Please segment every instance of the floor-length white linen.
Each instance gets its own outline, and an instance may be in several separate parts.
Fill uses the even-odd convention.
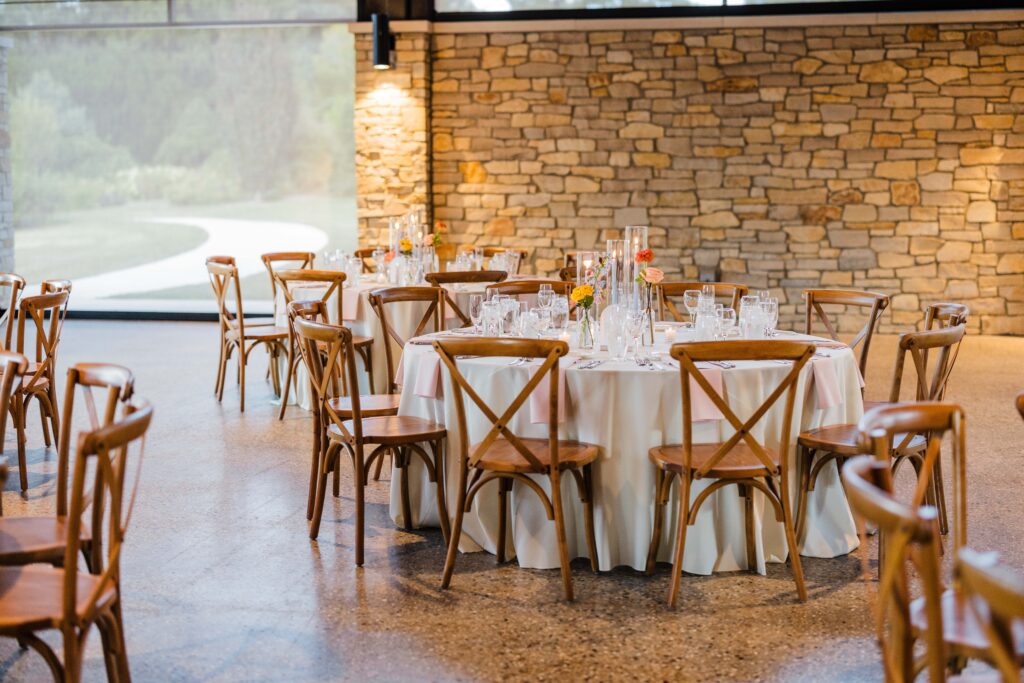
[[[565,423],[560,426],[559,438],[597,444],[601,451],[594,468],[596,536],[601,570],[624,565],[643,570],[653,527],[654,469],[648,458],[649,447],[680,442],[682,418],[679,371],[674,368],[651,372],[632,363],[608,362],[592,370],[574,369],[572,357],[563,359],[568,395]],[[703,505],[694,525],[688,530],[684,570],[699,574],[747,568],[743,508],[736,487],[727,487],[713,494]],[[810,498],[801,555],[833,558],[857,547],[856,529],[834,464],[824,469]],[[793,465],[797,430],[857,421],[863,412],[859,375],[850,349],[822,351],[833,356],[842,402],[826,410],[817,408],[810,365],[803,370],[798,383],[789,461]],[[559,567],[555,532],[534,492],[516,482],[512,490],[509,543],[521,566],[536,568]],[[454,406],[447,370],[443,374],[443,394],[438,400],[413,392],[418,365],[434,349],[421,345],[407,345],[404,367],[405,386],[399,414],[429,418],[450,427],[446,465],[449,510],[454,510],[458,445]],[[750,416],[791,368],[774,362],[737,362],[735,368],[723,372],[729,405],[742,420]],[[468,381],[491,406],[506,407],[536,368],[509,365],[509,359],[475,359],[458,361]],[[487,486],[478,495],[471,513],[466,515],[461,550],[496,552],[498,517],[496,487]],[[758,491],[755,504],[757,568],[763,574],[765,562],[783,562],[787,556],[784,533],[769,504]],[[410,486],[414,526],[437,526],[435,494],[423,468],[413,461]],[[564,477],[563,490],[570,558],[587,556],[583,514],[572,477]],[[762,421],[756,436],[769,446],[777,449],[783,410],[781,399]],[[678,488],[674,485],[658,559],[670,562],[676,532],[675,515]],[[517,435],[528,437],[547,437],[546,424],[532,424],[528,401],[509,425]],[[694,439],[698,443],[724,440],[733,432],[725,420],[696,423]],[[489,427],[481,412],[466,399],[470,440],[480,440]],[[396,522],[403,525],[397,478],[392,479],[390,512]],[[708,483],[696,482],[691,495],[695,498]],[[534,477],[547,490],[547,477]]]

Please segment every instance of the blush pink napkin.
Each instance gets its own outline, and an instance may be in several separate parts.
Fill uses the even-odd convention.
[[[549,419],[549,404],[550,374],[546,373],[529,398],[530,415],[532,424],[538,424],[547,423]],[[566,391],[565,376],[565,368],[560,368],[558,372],[559,387],[557,413],[557,419],[560,424],[565,422]]]
[[[434,353],[423,354],[417,369],[417,375],[414,386],[414,392],[417,396],[434,399],[440,398],[442,393],[441,374],[441,364],[440,357]]]
[[[724,419],[724,415],[692,376],[690,382],[691,415],[693,421],[708,421]],[[713,366],[700,371],[713,389],[721,395],[723,391],[723,380],[722,369],[717,366]]]
[[[814,389],[817,399],[817,408],[822,409],[828,409],[840,404],[842,400],[834,360],[830,357],[815,357],[811,362],[814,381]]]
[[[360,300],[360,293],[358,289],[353,287],[342,289],[341,293],[342,299],[342,307],[344,319],[350,321],[357,319]]]

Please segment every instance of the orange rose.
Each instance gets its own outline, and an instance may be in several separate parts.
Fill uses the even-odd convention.
[[[649,248],[644,249],[640,250],[636,253],[635,260],[638,263],[650,263],[654,259],[653,250]]]

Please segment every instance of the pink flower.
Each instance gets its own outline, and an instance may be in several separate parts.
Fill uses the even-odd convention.
[[[661,269],[654,267],[648,267],[643,271],[642,276],[645,282],[652,285],[660,283],[664,278],[664,274]]]

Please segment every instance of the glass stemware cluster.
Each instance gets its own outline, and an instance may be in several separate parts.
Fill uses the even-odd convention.
[[[778,322],[779,302],[768,290],[761,290],[753,295],[744,296],[740,299],[739,312],[715,301],[715,289],[713,285],[706,285],[700,290],[688,290],[684,293],[683,304],[690,316],[697,341],[704,341],[734,339],[764,339],[773,337]]]
[[[469,296],[468,312],[475,333],[491,337],[510,336],[542,338],[553,333],[561,335],[566,331],[569,321],[569,303],[566,297],[556,295],[550,284],[542,284],[537,295],[537,306],[531,308],[528,302],[518,300],[515,296],[499,294],[494,290],[487,290],[486,294],[473,294]]]
[[[362,259],[354,255],[350,256],[344,251],[340,249],[328,250],[322,253],[323,262],[323,269],[328,270],[344,272],[346,275],[344,286],[349,287],[358,282],[362,272]]]

